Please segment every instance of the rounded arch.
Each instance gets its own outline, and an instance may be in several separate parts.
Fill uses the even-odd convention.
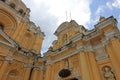
[[[7,75],[7,76],[6,80],[20,80],[20,74],[18,70],[16,69],[12,69],[14,70],[10,70],[8,74]]]
[[[15,18],[8,12],[7,12],[4,10],[0,9],[0,23],[4,28],[4,32],[9,35],[15,34],[14,33],[14,32],[17,27],[17,22]]]

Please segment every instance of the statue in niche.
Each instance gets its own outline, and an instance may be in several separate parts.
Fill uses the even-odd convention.
[[[108,66],[106,66],[103,68],[104,74],[104,76],[105,80],[116,80],[114,72],[110,69],[112,68]]]

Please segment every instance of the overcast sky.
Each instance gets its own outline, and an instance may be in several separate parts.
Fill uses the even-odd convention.
[[[120,23],[120,0],[23,0],[27,6],[27,7],[31,9],[30,17],[31,21],[33,21],[38,27],[39,25],[41,29],[45,34],[47,36],[45,36],[42,48],[42,53],[46,52],[48,48],[52,45],[52,43],[56,38],[53,34],[55,31],[59,26],[62,22],[69,21],[72,19],[76,21],[78,24],[83,25],[88,29],[92,29],[97,22],[99,18],[100,15],[107,17],[112,16],[114,16],[118,21]],[[120,24],[118,26],[119,26]]]

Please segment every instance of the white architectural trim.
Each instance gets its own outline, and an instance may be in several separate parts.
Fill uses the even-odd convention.
[[[102,22],[99,23],[95,25],[96,28],[101,29],[102,29],[107,26],[111,24],[116,24],[117,23],[114,18],[113,16],[112,16],[108,18]]]

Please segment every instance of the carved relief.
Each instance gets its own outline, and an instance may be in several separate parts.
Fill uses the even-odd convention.
[[[104,80],[116,80],[115,74],[110,66],[106,66],[104,67],[103,68],[103,72]]]
[[[79,60],[78,59],[77,55],[76,55],[72,57],[72,61],[71,61],[73,66],[75,67],[79,66],[78,63]]]
[[[97,61],[101,61],[107,59],[108,57],[108,55],[105,50],[105,47],[99,47],[95,49],[95,53],[96,59]]]
[[[11,70],[7,75],[7,79],[5,80],[20,80],[20,75],[18,71],[16,70]]]
[[[63,36],[63,42],[66,43],[67,43],[67,36],[69,35],[65,34]]]

